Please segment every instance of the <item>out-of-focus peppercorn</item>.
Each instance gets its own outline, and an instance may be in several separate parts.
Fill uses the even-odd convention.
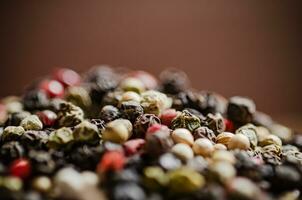
[[[156,89],[158,85],[157,80],[154,76],[147,72],[143,71],[133,71],[126,75],[129,77],[133,77],[138,79],[143,83],[145,88],[148,89]]]
[[[228,148],[231,149],[239,149],[246,150],[250,148],[250,142],[248,137],[242,134],[237,134],[233,136],[228,143]]]
[[[43,123],[42,123],[37,115],[31,115],[25,118],[20,122],[20,126],[21,126],[26,130],[42,130],[43,128]]]
[[[46,93],[49,98],[62,97],[64,94],[64,86],[59,82],[55,80],[45,80],[41,82],[39,88]]]
[[[169,180],[168,179],[168,178],[164,171],[159,167],[152,166],[144,169],[144,185],[152,190],[157,190],[167,185]]]
[[[209,168],[212,175],[213,173],[214,177],[212,177],[220,182],[225,183],[233,179],[236,175],[236,170],[233,165],[229,162],[225,161],[219,161],[221,160],[214,162],[209,166]]]
[[[227,186],[229,193],[229,198],[234,199],[232,198],[237,199],[237,198],[242,199],[252,200],[253,199],[261,199],[260,194],[261,196],[261,191],[253,182],[246,178],[242,177],[237,177],[230,181]]]
[[[80,123],[84,119],[84,115],[83,110],[79,107],[76,106],[71,103],[66,102],[62,101],[59,106],[59,110],[57,114],[58,118],[57,120],[59,127],[69,127],[74,126]]]
[[[186,161],[193,158],[194,156],[194,155],[193,151],[189,145],[183,143],[179,143],[175,145],[171,148],[171,152],[175,155],[180,159],[184,161]]]
[[[36,190],[43,193],[46,193],[50,191],[52,187],[52,183],[50,179],[46,176],[39,176],[34,179],[32,183],[32,187]]]
[[[134,137],[143,138],[145,138],[145,135],[148,128],[154,124],[160,124],[160,119],[156,116],[153,114],[144,114],[140,116],[135,120],[134,127],[133,132],[134,130]]]
[[[125,119],[117,119],[113,121],[112,121],[107,124],[105,129],[102,133],[102,139],[105,141],[109,141],[117,143],[123,143],[125,142],[131,137],[132,133],[132,125],[130,121]]]
[[[132,122],[134,122],[136,119],[138,117],[144,113],[143,107],[137,102],[135,101],[127,101],[125,102],[121,102],[119,106],[119,107],[121,114],[122,117],[131,121]]]
[[[224,132],[220,133],[218,136],[217,134],[216,141],[216,142],[224,145],[227,146],[229,142],[234,135],[233,133],[229,132]]]
[[[146,140],[145,149],[146,153],[147,153],[152,156],[157,156],[162,154],[168,151],[172,147],[173,143],[173,141],[170,136],[170,132],[165,130],[161,130],[161,129],[152,133],[147,133],[146,136]]]
[[[132,77],[128,77],[126,78],[120,82],[120,87],[125,91],[133,91],[139,93],[143,92],[145,90],[145,86],[144,86],[143,82],[136,78]]]
[[[183,91],[189,87],[190,82],[186,74],[183,72],[176,69],[168,69],[160,73],[160,79],[162,84],[163,90],[166,93],[172,94],[176,94],[181,91]]]
[[[121,97],[121,101],[133,101],[140,102],[141,100],[141,98],[139,94],[135,92],[131,91],[126,91],[128,92],[124,92]]]
[[[24,107],[25,110],[29,110],[29,111],[46,109],[49,105],[49,100],[45,92],[40,90],[31,90],[27,92],[26,92],[23,97],[22,100]]]
[[[253,101],[247,98],[236,96],[231,98],[230,97],[227,111],[227,115],[229,119],[233,121],[236,125],[243,125],[249,123],[251,123],[253,119],[253,114],[255,113],[256,109],[256,107]]]
[[[254,125],[250,124],[246,124],[248,125],[243,126],[236,130],[236,134],[242,134],[248,137],[249,140],[252,148],[255,148],[257,146],[258,142],[257,133],[257,129]]]
[[[30,113],[26,111],[20,111],[22,112],[17,112],[9,114],[7,120],[6,118],[5,126],[18,126],[22,120],[30,115]]]
[[[19,192],[23,187],[23,182],[20,177],[14,176],[6,176],[8,177],[4,177],[2,181],[1,182],[3,183],[0,185],[9,191],[14,192]]]
[[[159,165],[164,169],[167,170],[174,170],[178,168],[180,168],[180,167],[182,164],[181,160],[174,155],[175,154],[169,153],[165,153],[161,155],[160,156],[158,160]]]
[[[149,90],[147,91],[142,93],[141,96],[142,97],[141,104],[144,109],[144,111],[145,113],[154,114],[158,116],[166,109],[170,108],[172,104],[172,100],[165,94],[154,90]]]
[[[3,132],[1,136],[1,141],[8,141],[15,140],[22,136],[23,135],[25,131],[23,127],[21,126],[10,126],[6,127],[3,131]]]
[[[7,142],[1,146],[0,151],[1,162],[5,163],[6,164],[10,163],[11,161],[24,156],[25,155],[25,151],[22,145],[17,141],[10,141],[12,142]]]
[[[235,131],[235,127],[233,122],[230,120],[225,118],[224,121],[225,127],[225,131],[228,132],[234,132]]]
[[[277,136],[281,139],[283,143],[288,143],[292,140],[293,136],[293,134],[294,134],[292,130],[287,127],[280,124],[274,123],[276,124],[272,124],[269,128],[272,134],[273,134]]]
[[[55,70],[53,75],[55,79],[61,83],[66,87],[69,86],[73,86],[77,85],[81,82],[81,78],[79,74],[76,72],[70,69],[66,68],[60,68],[60,69]]]
[[[100,162],[97,167],[97,172],[102,173],[109,171],[109,170],[118,171],[122,169],[123,169],[125,163],[125,159],[124,155],[120,152],[116,151],[109,151],[104,154]]]
[[[182,143],[186,144],[190,146],[192,146],[192,145],[194,141],[194,139],[190,131],[186,129],[182,128],[177,128],[179,129],[176,129],[172,132],[171,136],[174,142],[177,143]]]
[[[162,124],[163,124],[169,127],[171,126],[172,121],[177,115],[178,114],[176,110],[174,109],[166,109],[168,110],[164,110],[161,114],[160,117]]]
[[[93,124],[88,121],[84,121],[82,122],[76,126],[75,127],[73,131],[73,136],[76,141],[85,142],[90,142],[97,143],[95,142],[99,141],[99,131],[97,126]]]
[[[200,119],[186,110],[183,110],[181,114],[180,114],[175,118],[172,121],[172,129],[181,128],[186,128],[190,131],[192,132],[199,127],[200,127]]]
[[[51,148],[57,148],[62,147],[66,145],[72,141],[74,140],[73,133],[71,129],[69,128],[64,127],[59,129],[58,129],[50,133],[48,140],[48,146]]]
[[[193,150],[195,154],[204,156],[205,157],[211,156],[214,151],[214,146],[212,142],[208,139],[204,138],[200,138],[196,140],[193,145]]]
[[[25,131],[20,138],[20,142],[25,146],[29,148],[41,148],[47,143],[48,139],[48,135],[46,131],[42,131],[28,130],[29,131]]]
[[[135,154],[142,149],[145,143],[145,140],[143,139],[131,139],[133,140],[129,140],[123,144],[123,145],[126,155],[133,155]]]
[[[216,136],[214,132],[215,131],[213,131],[207,127],[206,126],[202,126],[194,130],[193,135],[195,140],[196,140],[200,138],[206,138],[212,141],[213,142],[217,141],[216,140]]]
[[[41,121],[43,123],[44,127],[49,127],[54,126],[57,119],[57,114],[50,110],[43,110],[45,111],[38,112],[37,115]]]
[[[264,136],[263,140],[258,144],[263,147],[264,146],[273,144],[274,145],[280,146],[280,147],[282,146],[282,142],[280,138],[279,137],[275,135],[270,134],[268,135],[265,137]]]
[[[31,171],[31,167],[30,163],[27,159],[21,158],[20,159],[14,160],[10,167],[10,173],[11,175],[19,177],[23,179],[27,178],[30,175]]]
[[[218,134],[224,131],[225,129],[224,119],[223,119],[222,115],[218,113],[216,114],[209,113],[204,121],[202,121],[202,123],[203,125],[208,127],[216,133],[214,134]]]
[[[205,180],[203,176],[195,171],[188,168],[184,167],[168,172],[169,182],[168,187],[169,185],[170,190],[174,192],[175,193],[184,193],[193,192],[201,188],[205,185]]]

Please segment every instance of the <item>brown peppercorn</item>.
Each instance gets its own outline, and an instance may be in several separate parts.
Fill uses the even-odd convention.
[[[190,131],[186,129],[182,128],[177,128],[179,129],[176,129],[172,132],[171,136],[174,142],[177,143],[182,143],[186,144],[190,146],[192,146],[192,145],[194,141],[194,139]]]
[[[200,127],[194,130],[193,135],[195,140],[201,138],[206,138],[212,141],[213,142],[217,141],[216,140],[216,136],[214,132],[215,131],[213,131],[207,127],[205,126],[201,126],[203,127]]]
[[[211,156],[214,151],[214,146],[210,140],[205,138],[199,138],[201,139],[197,139],[194,143],[193,146],[193,150],[195,154],[204,156],[205,157]]]
[[[140,116],[135,120],[134,127],[134,137],[137,138],[145,138],[145,136],[147,129],[151,126],[155,124],[160,124],[160,119],[156,116],[153,114],[144,114]]]
[[[237,134],[233,136],[230,140],[228,144],[228,148],[231,149],[239,149],[246,150],[250,148],[250,142],[248,138],[248,137],[242,134]]]
[[[225,126],[224,121],[222,115],[218,113],[216,114],[209,113],[206,117],[206,118],[202,123],[203,125],[208,127],[215,132],[216,135],[224,131],[225,130]]]

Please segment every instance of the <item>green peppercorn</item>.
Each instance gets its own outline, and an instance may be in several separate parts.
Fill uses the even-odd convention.
[[[120,86],[124,91],[133,91],[139,93],[143,92],[145,89],[144,85],[140,80],[136,78],[129,77],[121,81]]]
[[[8,177],[4,177],[2,181],[2,185],[8,190],[12,192],[17,192],[21,190],[23,186],[23,182],[22,181],[19,177],[9,176]]]
[[[141,99],[141,104],[144,109],[144,111],[145,113],[154,114],[158,116],[166,109],[171,107],[172,103],[172,100],[164,94],[160,92],[152,90],[150,90],[141,94],[142,100]]]
[[[25,132],[24,128],[21,126],[10,126],[6,127],[3,131],[3,132],[1,136],[1,141],[10,141],[15,140],[21,137]]]
[[[69,87],[65,94],[65,99],[70,102],[77,106],[78,106],[83,109],[86,110],[91,106],[92,102],[90,97],[89,94],[88,90],[82,87],[75,86],[73,87]]]
[[[48,143],[47,143],[50,148],[59,148],[64,146],[67,145],[74,140],[73,133],[71,129],[66,127],[65,127],[58,129],[50,133],[48,140]]]
[[[242,134],[248,137],[249,140],[252,148],[254,149],[257,145],[258,144],[257,131],[257,127],[251,124],[246,124],[248,125],[243,126],[238,129],[237,129],[235,134]]]
[[[105,141],[109,141],[117,143],[123,143],[129,139],[131,137],[132,133],[132,125],[130,121],[125,119],[117,119],[108,123],[107,122],[105,129],[102,134],[102,139]]]
[[[79,107],[74,105],[74,104],[67,102],[61,101],[59,105],[59,110],[57,114],[58,118],[57,119],[59,127],[70,127],[74,126],[78,124],[82,121],[84,120],[84,115],[83,110]]]
[[[281,148],[282,144],[282,143],[281,139],[278,136],[271,134],[268,135],[258,144],[263,147],[264,146],[273,144],[274,145],[280,146]]]
[[[167,175],[165,173],[162,168],[154,166],[152,166],[144,169],[144,185],[152,190],[157,190],[167,185],[169,180],[168,179]]]
[[[93,124],[88,121],[83,121],[75,127],[73,132],[73,136],[76,141],[89,142],[95,142],[99,141],[99,131],[97,126]]]
[[[172,192],[177,193],[188,193],[193,192],[201,188],[205,185],[205,180],[203,176],[197,172],[189,168],[183,167],[178,169],[168,172],[169,182],[169,187]]]
[[[192,132],[199,127],[200,127],[200,119],[196,116],[192,114],[188,111],[187,110],[183,110],[179,115],[172,120],[172,129],[181,128],[186,128],[190,131]]]
[[[43,128],[43,123],[42,123],[37,115],[31,115],[25,118],[20,122],[20,126],[21,126],[26,130],[42,130]]]

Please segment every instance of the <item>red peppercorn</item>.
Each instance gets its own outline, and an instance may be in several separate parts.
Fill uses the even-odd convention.
[[[97,167],[97,172],[102,173],[106,172],[110,170],[114,171],[118,171],[122,169],[123,169],[125,162],[125,157],[123,153],[119,151],[107,151],[103,156]]]
[[[44,80],[46,81],[42,81],[40,85],[40,89],[44,91],[50,98],[58,97],[62,97],[64,93],[64,89],[63,85],[59,82],[55,80]]]
[[[177,111],[174,109],[168,109],[164,111],[163,112],[160,117],[162,124],[166,125],[166,126],[170,127],[172,121],[177,115]]]
[[[59,68],[61,69],[57,69],[54,73],[54,78],[58,81],[62,83],[65,87],[78,85],[81,81],[81,79],[80,75],[76,72],[70,69],[64,68]]]
[[[225,131],[230,132],[234,132],[235,131],[235,127],[233,122],[230,120],[225,118],[224,121],[225,127]]]
[[[132,155],[136,153],[144,146],[145,142],[145,140],[143,139],[133,139],[131,140],[130,140],[124,143],[123,145],[126,155]]]
[[[30,163],[27,159],[21,158],[20,159],[14,160],[10,167],[10,173],[12,176],[16,176],[21,178],[23,179],[27,178],[30,174],[31,172],[31,167]]]
[[[143,71],[134,71],[128,74],[129,77],[134,77],[140,80],[144,85],[147,89],[154,89],[156,88],[158,84],[157,80],[154,76],[147,72]]]
[[[42,122],[45,127],[49,127],[54,125],[56,121],[57,117],[57,116],[53,111],[47,110],[43,110],[45,111],[38,112],[37,115]]]
[[[170,132],[170,130],[167,126],[160,124],[154,124],[148,128],[146,133],[146,137],[148,134],[153,134],[160,131],[166,132]]]

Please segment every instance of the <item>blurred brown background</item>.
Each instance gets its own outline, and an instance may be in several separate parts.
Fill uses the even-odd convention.
[[[300,122],[302,90],[300,79],[302,71],[301,63],[302,41],[302,21],[302,0],[284,1],[279,0],[263,1],[234,1],[184,0],[122,1],[109,0],[73,1],[0,1],[0,64],[1,68],[0,89],[0,96],[12,94],[20,94],[25,84],[39,76],[49,73],[53,67],[64,66],[70,66],[81,72],[96,64],[109,64],[115,66],[125,66],[135,69],[142,69],[157,74],[166,67],[175,67],[185,70],[192,79],[192,85],[197,88],[217,91],[228,97],[239,94],[253,98],[257,103],[259,109],[271,114],[276,118],[298,129],[302,126]]]

